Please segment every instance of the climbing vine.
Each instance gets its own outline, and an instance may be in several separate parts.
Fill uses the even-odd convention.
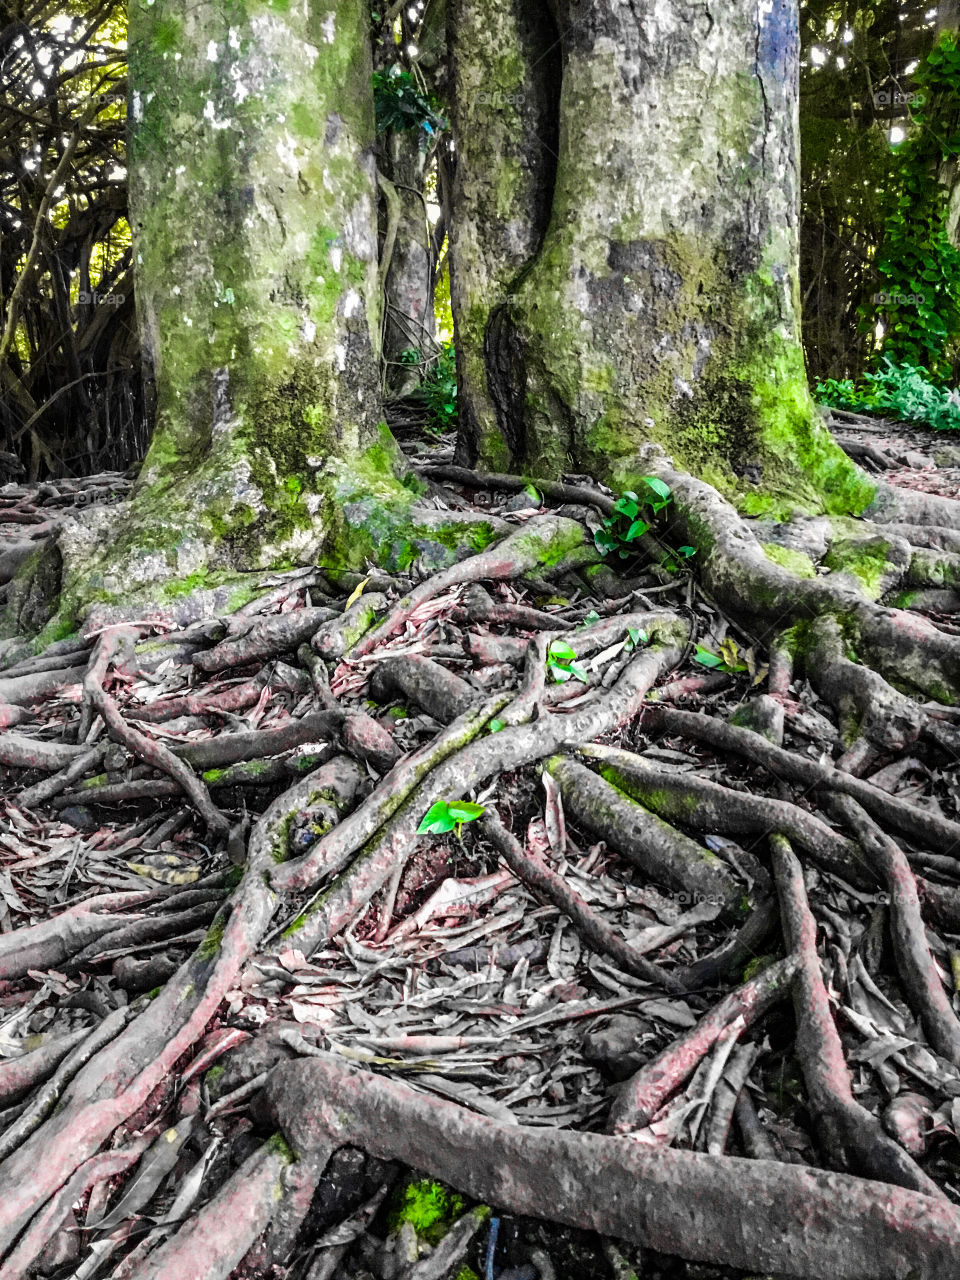
[[[881,351],[896,362],[926,370],[935,383],[951,378],[953,357],[960,337],[960,253],[950,240],[947,229],[948,187],[942,179],[960,156],[960,53],[956,33],[946,32],[939,39],[916,71],[912,132],[897,148],[899,164],[890,192],[877,266],[884,287],[874,298],[875,307],[860,305],[861,325],[873,324],[878,313],[884,325]]]

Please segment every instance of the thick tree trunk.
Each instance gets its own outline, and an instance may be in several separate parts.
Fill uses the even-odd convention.
[[[130,162],[138,312],[144,348],[156,379],[157,424],[134,504],[134,539],[165,551],[168,570],[190,573],[205,566],[216,543],[216,563],[245,568],[273,562],[279,554],[315,554],[329,526],[320,509],[341,497],[351,471],[366,457],[386,476],[378,434],[379,404],[375,354],[380,341],[373,116],[367,6],[359,0],[328,6],[279,7],[257,2],[229,14],[211,0],[162,6],[136,0],[130,12],[132,103]]]
[[[747,512],[801,506],[863,511],[873,489],[831,442],[809,397],[799,333],[797,155],[798,50],[796,0],[734,0],[709,12],[693,0],[671,0],[649,7],[623,0],[583,5],[557,0],[553,14],[562,36],[563,66],[559,95],[559,157],[549,225],[542,247],[482,335],[461,303],[459,333],[463,367],[484,372],[464,379],[464,453],[490,463],[509,445],[510,465],[553,475],[572,469],[592,472],[620,485],[637,476],[637,451],[647,439],[663,444],[680,463],[716,483]],[[489,130],[465,132],[458,117],[460,164],[455,272],[463,275],[479,245],[496,246],[496,226],[475,174],[493,166]],[[471,83],[496,82],[491,51],[466,28],[457,30],[458,93]],[[488,268],[488,281],[506,278],[512,265],[503,251],[495,251],[500,276]],[[529,68],[530,84],[542,80],[542,65]]]
[[[452,185],[453,220],[450,232],[451,304],[455,322],[460,393],[460,461],[505,470],[520,454],[522,405],[513,404],[512,351],[498,339],[514,304],[514,290],[540,249],[549,219],[557,155],[557,99],[560,81],[560,45],[555,24],[543,0],[452,0],[448,7],[448,36],[452,57],[454,126],[457,156]]]

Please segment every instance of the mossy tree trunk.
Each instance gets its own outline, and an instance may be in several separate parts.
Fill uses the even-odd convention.
[[[393,239],[384,290],[383,357],[386,368],[385,385],[392,392],[401,394],[414,388],[419,380],[416,364],[404,364],[402,357],[405,351],[415,349],[427,356],[431,351],[435,332],[433,309],[433,241],[428,216],[425,192],[429,155],[425,140],[416,129],[403,132],[390,132],[385,142],[387,176],[393,188],[387,207],[388,222],[387,235]]]
[[[557,98],[560,82],[560,47],[554,22],[543,0],[450,0],[448,7],[448,41],[451,51],[456,159],[452,183],[452,223],[450,231],[451,305],[455,322],[460,393],[460,460],[504,470],[520,452],[516,428],[518,412],[510,400],[514,379],[509,376],[510,349],[496,341],[510,310],[514,290],[540,249],[549,219],[557,154]]]
[[[669,0],[653,5],[556,0],[551,6],[562,47],[562,72],[555,94],[559,125],[558,158],[546,234],[534,257],[519,274],[503,244],[497,208],[480,175],[495,172],[496,132],[460,106],[454,278],[461,277],[460,307],[455,310],[463,367],[463,455],[545,474],[587,470],[619,485],[636,476],[638,451],[648,439],[660,443],[683,465],[716,484],[747,512],[794,506],[863,511],[873,491],[830,440],[808,393],[799,329],[798,263],[798,19],[795,0],[733,0],[708,10],[697,0]],[[458,95],[499,81],[498,53],[466,24],[455,28]],[[463,286],[479,247],[487,245],[488,281],[513,280],[496,317],[472,312]],[[520,60],[521,91],[550,91],[547,61]]]
[[[130,165],[138,314],[143,344],[155,376],[157,423],[132,510],[133,543],[165,553],[165,573],[194,573],[211,563],[239,568],[316,554],[331,525],[325,516],[355,463],[378,448],[379,399],[376,355],[380,329],[371,61],[367,6],[363,0],[295,6],[260,0],[224,5],[211,0],[133,0],[130,11],[131,93]]]

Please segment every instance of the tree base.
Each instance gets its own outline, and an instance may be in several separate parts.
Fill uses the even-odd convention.
[[[311,565],[334,572],[376,567],[384,572],[421,575],[444,569],[490,544],[507,529],[500,519],[424,505],[425,483],[400,473],[403,459],[387,435],[391,448],[378,446],[354,462],[338,464],[336,474],[318,478],[313,490],[305,490],[298,479],[289,479],[283,489],[289,500],[269,505],[241,466],[231,475],[164,478],[152,472],[149,487],[139,487],[130,500],[114,505],[85,508],[63,522],[55,539],[25,563],[11,583],[0,633],[23,641],[37,637],[40,647],[75,632],[81,625],[87,632],[125,620],[164,621],[177,626],[236,611],[258,594],[264,574]]]

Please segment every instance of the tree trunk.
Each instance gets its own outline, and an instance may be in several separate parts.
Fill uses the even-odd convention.
[[[627,487],[638,475],[637,451],[648,439],[663,445],[683,465],[715,483],[746,512],[817,508],[861,512],[872,499],[872,487],[834,446],[820,421],[808,391],[799,332],[797,155],[798,27],[795,0],[775,0],[770,6],[735,0],[709,12],[693,0],[638,6],[628,0],[579,5],[559,0],[552,8],[564,50],[559,99],[559,156],[548,231],[541,247],[484,326],[473,324],[461,290],[458,318],[464,377],[464,455],[554,476],[575,468]],[[458,235],[452,244],[455,274],[463,278],[480,246],[497,245],[499,228],[476,172],[494,169],[490,129],[471,128],[459,117]],[[458,88],[497,81],[491,50],[465,25],[457,30]],[[486,283],[502,290],[514,264],[501,249]],[[543,81],[543,62],[529,70]]]
[[[132,116],[130,144],[131,206],[136,252],[136,295],[143,347],[156,379],[157,423],[136,496],[133,520],[148,528],[182,573],[204,566],[215,543],[217,562],[245,569],[277,560],[279,554],[315,555],[329,525],[322,508],[342,496],[352,471],[365,458],[389,478],[378,437],[379,403],[375,354],[380,344],[373,117],[367,6],[359,1],[287,9],[256,2],[228,18],[213,0],[160,6],[140,0],[130,13]],[[143,545],[143,527],[133,535]]]
[[[414,348],[426,356],[432,351],[434,332],[433,301],[433,245],[427,210],[425,189],[428,155],[417,130],[401,133],[391,132],[386,141],[388,176],[397,197],[388,202],[388,240],[393,233],[391,256],[385,282],[383,338],[383,357],[386,364],[386,387],[395,394],[405,394],[420,382],[416,364],[404,364],[401,358],[404,351]],[[395,229],[389,224],[395,218]]]
[[[556,167],[560,46],[554,22],[542,0],[451,0],[448,9],[448,41],[452,52],[453,92],[456,162],[452,185],[453,216],[450,231],[451,303],[455,324],[460,395],[460,461],[503,470],[522,455],[517,424],[523,409],[511,401],[516,380],[510,373],[511,350],[497,339],[513,306],[515,288],[541,248],[549,217]]]

